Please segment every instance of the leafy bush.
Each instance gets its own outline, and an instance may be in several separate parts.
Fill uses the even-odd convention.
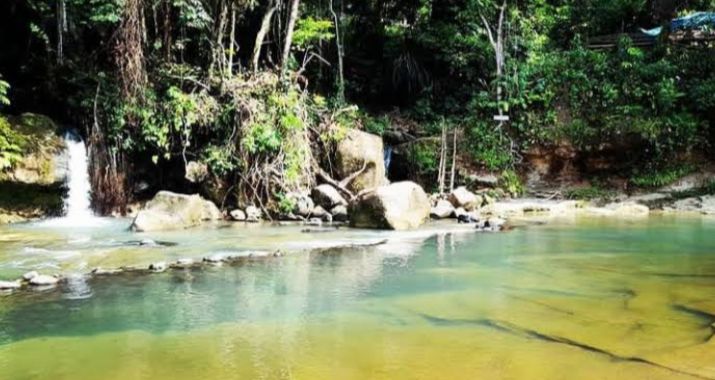
[[[691,173],[697,170],[695,166],[688,164],[670,166],[660,169],[654,169],[643,172],[636,172],[630,179],[630,183],[641,188],[654,188],[666,186]]]
[[[470,152],[475,160],[483,165],[490,170],[498,170],[506,168],[510,166],[512,162],[510,143],[503,133],[494,126],[484,122],[476,122],[468,131]]]
[[[516,172],[512,170],[503,171],[499,180],[499,186],[505,191],[515,197],[517,197],[525,193],[525,188],[520,178]]]
[[[22,159],[27,142],[23,136],[15,131],[13,129],[11,125],[5,117],[0,116],[0,171],[10,168]]]

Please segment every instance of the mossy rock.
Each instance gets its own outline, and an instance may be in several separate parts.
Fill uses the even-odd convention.
[[[60,216],[63,206],[63,197],[66,191],[62,185],[56,184],[51,185],[29,184],[5,181],[0,181],[0,224],[18,222],[26,220],[50,216]]]
[[[21,115],[7,118],[11,128],[18,140],[22,142],[20,146],[22,150],[21,159],[13,165],[13,167],[0,173],[0,180],[27,184],[50,185],[56,185],[64,182],[67,174],[68,161],[67,150],[60,133],[60,128],[48,117],[36,114],[26,113]]]

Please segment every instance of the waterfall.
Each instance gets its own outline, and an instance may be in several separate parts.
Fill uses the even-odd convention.
[[[67,182],[68,192],[64,200],[65,221],[69,224],[84,223],[88,220],[94,217],[91,207],[90,200],[90,194],[91,188],[88,169],[87,149],[83,141],[77,136],[68,131],[64,138],[68,151],[69,161],[68,180]]]
[[[66,181],[67,193],[63,200],[63,208],[64,216],[43,221],[36,225],[43,227],[95,227],[103,224],[103,221],[95,216],[91,208],[91,188],[89,175],[87,149],[84,143],[78,135],[68,131],[63,138],[67,149],[67,170]]]
[[[392,158],[393,148],[392,146],[388,145],[386,145],[384,149],[384,157],[385,169],[388,174],[389,172],[390,166]]]

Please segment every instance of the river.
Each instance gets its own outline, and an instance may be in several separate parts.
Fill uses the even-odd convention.
[[[656,217],[636,220],[590,219],[555,221],[542,225],[532,224],[504,233],[480,233],[446,224],[435,224],[418,231],[401,233],[348,230],[302,232],[303,227],[268,227],[227,224],[176,232],[137,234],[126,231],[127,220],[103,220],[98,227],[69,228],[32,224],[0,227],[0,279],[11,279],[30,269],[64,273],[70,280],[55,289],[17,291],[0,295],[0,379],[459,379],[715,379],[715,219]],[[144,266],[154,262],[258,250],[283,251],[285,256],[261,260],[248,260],[238,265],[206,266],[160,273],[90,277],[81,275],[95,267]],[[372,247],[317,251],[315,247],[383,241],[388,242]],[[135,244],[146,239],[174,244],[158,247]]]

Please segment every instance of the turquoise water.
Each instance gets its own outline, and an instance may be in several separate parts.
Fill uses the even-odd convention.
[[[73,379],[191,379],[204,378],[397,379],[565,379],[698,378],[715,379],[715,325],[715,219],[653,217],[637,221],[592,219],[526,226],[507,233],[483,234],[442,225],[407,234],[351,230],[302,234],[299,227],[217,227],[139,237],[176,242],[176,246],[151,249],[123,244],[137,238],[116,221],[92,231],[49,231],[32,227],[2,227],[0,273],[13,274],[38,264],[75,274],[94,264],[145,262],[161,258],[200,257],[217,252],[281,248],[287,256],[229,266],[195,268],[148,275],[130,274],[92,278],[73,275],[68,283],[54,290],[16,292],[0,296],[0,379],[62,378]],[[337,244],[375,241],[388,238],[387,244],[368,248],[312,251],[307,248]],[[63,258],[51,258],[55,252],[65,252]],[[123,243],[107,247],[107,241]]]

